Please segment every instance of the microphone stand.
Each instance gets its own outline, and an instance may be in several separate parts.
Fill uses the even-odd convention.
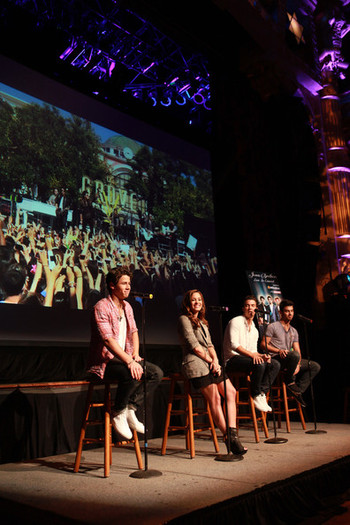
[[[304,326],[305,342],[306,353],[308,361],[308,370],[310,381],[310,390],[312,403],[313,417],[314,424],[314,428],[315,429],[306,431],[305,433],[310,434],[316,434],[327,433],[327,431],[317,429],[315,401],[313,385],[313,381],[311,376],[310,355],[309,348],[307,331],[306,326],[306,322],[308,321],[304,320],[300,315],[298,319],[302,320]]]
[[[147,435],[148,431],[147,424],[147,380],[146,376],[147,372],[146,357],[145,332],[145,299],[152,299],[154,295],[145,296],[144,294],[142,298],[137,296],[140,300],[142,312],[142,344],[144,364],[143,376],[143,383],[144,405],[143,410],[145,431],[144,438],[144,469],[140,469],[131,473],[129,477],[143,479],[145,478],[158,477],[162,475],[162,472],[155,470],[148,470],[148,440]]]
[[[272,416],[273,422],[274,436],[273,438],[269,438],[264,441],[264,443],[271,444],[282,444],[288,442],[287,438],[278,437],[277,434],[276,420],[274,406],[273,396],[272,392],[271,373],[269,363],[267,363],[268,369],[269,388],[271,395],[271,400]],[[264,334],[265,344],[265,350],[267,353],[266,326],[265,328]],[[271,317],[271,313],[264,311],[264,315],[267,315]],[[273,359],[272,355],[271,357],[271,361]]]
[[[215,457],[215,461],[228,462],[232,462],[244,460],[243,455],[236,455],[231,452],[231,446],[229,436],[229,425],[228,416],[227,399],[226,376],[224,356],[223,346],[222,327],[222,309],[214,310],[219,313],[219,341],[221,352],[222,371],[224,383],[224,397],[225,417],[227,437],[228,450],[227,454],[217,454]]]

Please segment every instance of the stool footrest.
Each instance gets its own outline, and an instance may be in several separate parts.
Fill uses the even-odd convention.
[[[83,443],[83,444],[87,444],[100,443],[104,442],[104,437],[100,437],[102,438],[84,438]]]

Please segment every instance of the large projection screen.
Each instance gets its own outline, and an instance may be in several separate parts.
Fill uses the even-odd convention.
[[[3,236],[0,271],[1,301],[1,344],[26,342],[71,344],[88,342],[89,336],[89,320],[93,305],[106,294],[105,275],[112,266],[124,265],[133,271],[132,291],[154,294],[153,299],[146,301],[146,326],[147,344],[177,344],[176,322],[183,293],[188,289],[200,288],[208,304],[216,304],[218,296],[216,249],[211,177],[208,152],[128,116],[93,98],[82,94],[0,56],[0,128],[0,214]],[[8,266],[9,250],[13,261],[26,272],[25,292],[17,304],[8,304],[4,283]],[[130,301],[140,324],[141,304],[134,297]]]

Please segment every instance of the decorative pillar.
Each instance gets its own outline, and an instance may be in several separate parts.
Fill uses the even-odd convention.
[[[343,135],[342,129],[340,105],[336,82],[333,72],[326,70],[323,75],[323,88],[320,93],[322,115],[327,177],[330,196],[335,234],[337,239],[350,234],[350,166],[347,148]]]
[[[341,53],[342,39],[349,29],[345,21],[341,19],[340,12],[333,16],[328,22],[331,29],[331,49],[324,50],[319,58],[322,68],[322,89],[319,93],[321,105],[323,141],[323,153],[324,171],[327,181],[328,196],[324,196],[326,202],[329,201],[333,225],[334,251],[331,267],[336,270],[336,274],[341,273],[342,263],[342,257],[350,253],[350,163],[347,145],[344,138],[341,115],[340,98],[338,88],[338,78],[344,78],[344,72],[349,66],[344,61]],[[331,278],[336,276],[331,274]]]

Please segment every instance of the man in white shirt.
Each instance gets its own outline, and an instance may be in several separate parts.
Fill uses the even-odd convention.
[[[262,354],[258,352],[258,344],[259,334],[254,322],[254,318],[257,307],[257,299],[253,296],[247,296],[244,300],[242,311],[243,315],[235,317],[229,322],[225,330],[224,339],[224,354],[227,374],[230,375],[230,372],[242,372],[250,374],[251,384],[251,390],[255,406],[259,410],[265,412],[270,412],[271,408],[266,401],[266,394],[275,380],[280,368],[280,364],[274,359],[272,361],[270,356],[266,354]]]

